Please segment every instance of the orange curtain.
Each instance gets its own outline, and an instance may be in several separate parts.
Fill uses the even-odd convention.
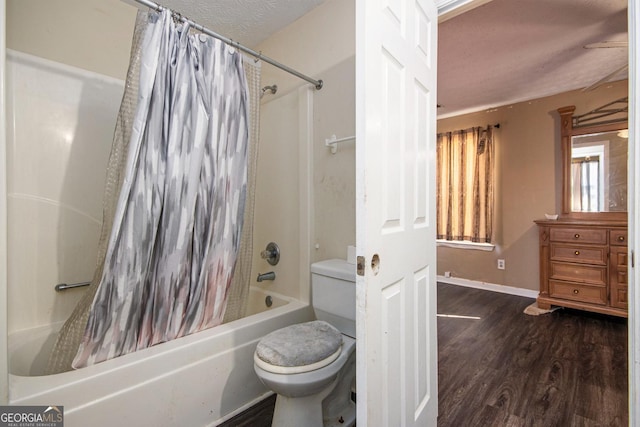
[[[476,128],[439,134],[437,140],[437,239],[493,243],[494,185],[494,144],[492,134],[492,126],[485,128]]]

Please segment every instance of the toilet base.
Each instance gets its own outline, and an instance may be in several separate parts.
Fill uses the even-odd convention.
[[[356,368],[355,363],[355,351],[349,358],[339,376],[333,393],[329,394],[322,402],[322,406],[324,421],[324,427],[349,427],[355,425],[356,412],[355,373]]]
[[[324,419],[323,427],[351,427],[355,426],[356,414],[356,408],[355,404],[350,404],[346,409],[345,407],[338,418]]]
[[[333,390],[333,384],[327,388],[327,393],[322,393],[317,395],[295,398],[277,395],[276,403],[272,423],[272,427],[351,427],[355,425],[356,415],[356,404],[352,402],[342,409],[338,415],[329,419],[323,419],[323,412],[322,399]]]
[[[287,397],[278,393],[271,427],[350,427],[355,425],[356,413],[356,402],[351,400],[355,384],[355,350],[350,355],[343,369],[334,381],[317,394],[301,397]]]
[[[272,427],[298,427],[302,426],[309,427],[323,427],[323,420],[322,401],[335,387],[337,379],[319,393],[308,396],[300,397],[289,397],[278,394],[276,399],[276,403],[272,423]]]

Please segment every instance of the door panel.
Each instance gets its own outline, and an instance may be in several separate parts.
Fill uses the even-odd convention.
[[[356,119],[357,253],[365,271],[357,280],[357,372],[358,424],[395,426],[436,425],[437,409],[437,366],[435,248],[435,180],[436,46],[437,12],[434,0],[390,0],[384,1],[356,0]],[[375,255],[379,256],[379,264],[371,262]]]

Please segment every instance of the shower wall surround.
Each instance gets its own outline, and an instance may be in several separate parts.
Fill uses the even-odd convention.
[[[128,68],[132,35],[138,8],[120,0],[56,0],[52,1],[24,0],[7,0],[7,17],[6,28],[7,46],[11,49],[112,77],[124,80]]]
[[[7,57],[7,100],[8,270],[8,328],[10,332],[67,320],[83,290],[54,291],[56,283],[73,283],[91,280],[96,263],[96,251],[102,217],[102,200],[106,168],[117,114],[123,91],[123,84],[120,80],[9,50]]]
[[[356,217],[355,199],[356,180],[355,165],[356,161],[355,148],[357,141],[351,141],[340,144],[335,155],[323,142],[334,134],[339,138],[355,135],[355,55],[326,70],[322,75],[330,84],[314,95],[314,110],[315,114],[314,127],[313,178],[315,243],[318,248],[314,250],[313,261],[334,258],[347,259],[347,246],[355,245],[356,233]]]
[[[122,93],[122,83],[117,80],[22,54],[9,54],[7,90],[10,104],[9,109],[18,108],[9,119],[9,180],[10,232],[9,332],[65,320],[75,305],[81,289],[57,293],[52,288],[59,282],[73,283],[91,279],[96,260],[95,253],[102,215],[103,180],[117,111]],[[346,143],[334,157],[328,154],[323,141],[333,133],[339,136],[354,135],[356,111],[352,108],[355,43],[355,1],[328,0],[308,14],[255,47],[284,63],[299,68],[309,75],[327,79],[325,89],[310,94],[314,118],[306,117],[305,101],[298,91],[308,86],[298,79],[269,66],[263,67],[262,83],[279,85],[279,94],[263,98],[262,133],[258,168],[264,175],[257,180],[267,194],[257,195],[254,246],[254,256],[270,241],[278,241],[283,251],[282,262],[273,269],[257,256],[252,273],[252,286],[258,273],[274,270],[278,280],[261,284],[270,289],[306,301],[309,293],[309,263],[324,257],[345,257],[347,245],[355,240],[354,204],[350,193],[355,184],[354,142]],[[8,44],[16,49],[113,76],[125,75],[126,67],[119,58],[128,58],[136,8],[117,0],[88,0],[81,4],[67,0],[35,10],[16,0],[8,13]],[[271,181],[286,182],[281,188],[269,185]],[[65,122],[68,132],[64,135],[58,122]],[[85,24],[100,31],[83,31]],[[55,12],[58,20],[46,20]],[[323,43],[317,44],[318,35],[322,35]],[[279,207],[275,215],[272,206]]]
[[[311,215],[312,235],[311,262],[331,258],[346,258],[348,245],[355,245],[355,141],[341,144],[336,154],[332,155],[324,145],[325,140],[334,134],[339,138],[355,135],[355,31],[353,25],[355,21],[355,0],[328,0],[289,26],[279,31],[256,47],[260,51],[269,52],[271,56],[293,67],[297,67],[309,75],[323,79],[325,84],[322,90],[313,92],[313,146],[310,154],[312,163],[312,210]],[[265,84],[278,84],[278,94],[262,98],[263,102],[286,95],[300,86],[300,81],[271,67],[263,67],[262,80]]]

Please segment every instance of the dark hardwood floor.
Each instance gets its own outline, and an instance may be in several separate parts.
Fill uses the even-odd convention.
[[[439,427],[498,427],[502,426],[587,427],[628,426],[627,323],[625,319],[565,309],[541,316],[530,316],[522,313],[533,299],[438,283],[438,313],[442,315],[471,317],[438,317],[438,333]],[[276,400],[272,397],[226,422],[224,426],[269,426]]]
[[[251,407],[227,421],[221,424],[220,427],[270,427],[274,412],[276,396],[275,394]]]
[[[479,317],[475,319],[448,317],[438,317],[439,359],[439,411],[438,426],[628,426],[627,392],[627,323],[625,319],[565,309],[541,316],[530,316],[523,313],[524,308],[533,303],[532,299],[439,283],[438,288],[438,314]]]

